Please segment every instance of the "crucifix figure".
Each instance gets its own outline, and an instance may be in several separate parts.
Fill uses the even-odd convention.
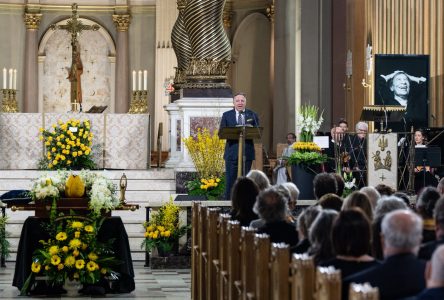
[[[72,17],[68,20],[66,25],[58,25],[54,24],[50,26],[54,30],[65,30],[71,34],[72,59],[71,68],[68,69],[68,75],[67,79],[69,79],[71,84],[70,94],[71,108],[73,112],[77,111],[77,107],[79,104],[79,111],[82,112],[82,97],[81,80],[81,76],[83,72],[83,67],[82,62],[80,56],[80,45],[77,39],[81,32],[85,30],[91,30],[96,31],[101,28],[97,25],[85,25],[78,19],[79,17],[77,11],[78,6],[75,2],[72,6]]]

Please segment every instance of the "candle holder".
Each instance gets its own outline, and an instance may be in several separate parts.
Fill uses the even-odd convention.
[[[146,90],[137,90],[132,92],[132,98],[129,111],[128,113],[133,114],[143,114],[148,113],[148,91]]]
[[[1,112],[6,113],[17,113],[18,111],[18,107],[16,98],[16,94],[17,90],[13,89],[2,89],[2,95],[3,95],[2,99]]]

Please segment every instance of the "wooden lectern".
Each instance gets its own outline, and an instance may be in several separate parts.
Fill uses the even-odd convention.
[[[250,139],[261,139],[263,127],[253,127],[250,125],[239,125],[234,127],[222,127],[219,132],[219,136],[221,139],[232,140],[239,140],[238,153],[238,172],[237,177],[244,176],[246,175],[241,173],[246,172],[244,164],[246,160],[245,151],[245,140]]]
[[[360,120],[365,121],[372,121],[380,123],[380,132],[384,132],[388,129],[384,127],[384,121],[386,127],[388,122],[398,121],[402,119],[406,111],[406,107],[399,105],[367,105],[369,106],[364,106],[361,115]]]

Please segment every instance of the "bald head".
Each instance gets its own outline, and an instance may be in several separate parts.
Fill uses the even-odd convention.
[[[384,217],[381,225],[383,241],[383,248],[385,257],[401,253],[412,253],[416,254],[422,239],[422,233],[423,223],[421,218],[416,214],[408,210],[396,210],[389,213]]]

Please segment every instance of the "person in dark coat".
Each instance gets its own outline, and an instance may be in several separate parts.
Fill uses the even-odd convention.
[[[422,237],[422,219],[414,213],[408,210],[396,210],[387,214],[382,221],[382,235],[384,260],[381,265],[373,267],[345,278],[343,284],[343,290],[348,292],[348,287],[350,283],[361,283],[368,282],[371,286],[379,288],[380,300],[388,299],[387,300],[399,299],[416,296],[425,288],[425,284],[424,273],[426,265],[425,261],[419,260],[416,256],[416,252],[420,244]]]
[[[239,93],[234,96],[233,100],[234,108],[222,114],[219,131],[220,132],[222,128],[229,127],[235,127],[241,125],[256,127],[259,127],[259,119],[256,113],[246,108],[246,104],[247,100],[245,94]],[[238,165],[238,154],[239,142],[237,138],[232,140],[227,140],[225,148],[224,156],[226,172],[226,180],[225,199],[229,199],[232,187],[237,177]],[[245,169],[243,174],[247,174],[251,168],[252,162],[255,158],[254,145],[253,140],[247,139],[245,142]]]
[[[433,253],[438,246],[444,244],[444,197],[441,197],[436,204],[434,208],[434,212],[435,230],[436,240],[428,242],[422,245],[419,251],[418,256],[420,259],[429,260],[431,259]]]
[[[432,257],[431,262],[427,267],[426,273],[427,287],[419,296],[418,294],[417,300],[440,300],[444,299],[444,245],[440,245],[434,252]]]

